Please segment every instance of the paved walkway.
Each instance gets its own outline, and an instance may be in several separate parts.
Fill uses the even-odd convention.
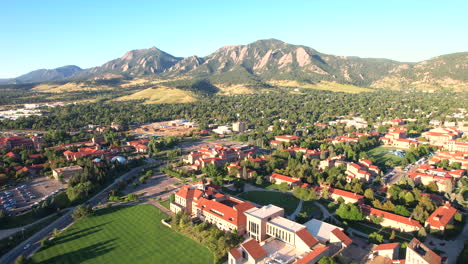
[[[146,203],[154,205],[156,207],[162,211],[170,216],[173,216],[174,215],[173,212],[168,209],[160,204],[158,201],[154,200],[148,200]]]
[[[296,216],[301,212],[303,203],[303,199],[302,201],[301,199],[296,209],[292,214],[288,216],[288,219],[295,221]]]
[[[445,253],[441,255],[448,258],[448,264],[455,264],[459,255],[463,249],[464,245],[464,241],[467,239],[468,235],[468,220],[462,232],[453,240],[442,240],[430,235],[429,234],[424,243],[432,249],[437,249],[442,251]],[[429,242],[433,242],[433,245],[430,245]]]

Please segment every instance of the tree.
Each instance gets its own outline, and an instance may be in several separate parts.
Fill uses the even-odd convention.
[[[418,237],[421,238],[425,238],[427,235],[427,233],[424,227],[423,227],[419,229],[418,233]]]
[[[396,214],[407,217],[410,216],[410,213],[407,208],[401,205],[397,205],[394,210],[395,214]]]
[[[427,189],[431,192],[436,192],[438,191],[438,187],[436,183],[434,181],[430,182],[427,186]]]
[[[169,198],[169,200],[172,204],[175,200],[175,195],[176,194],[172,193]]]
[[[396,234],[395,230],[392,230],[391,234],[390,235],[389,240],[393,241],[396,237]]]
[[[379,244],[383,243],[384,239],[383,235],[382,235],[377,232],[374,232],[370,234],[369,235],[368,239],[370,243]]]
[[[236,180],[235,182],[234,180],[234,187],[235,187],[237,191],[243,191],[244,186],[244,182],[240,180]]]
[[[26,264],[31,262],[27,259],[27,258],[22,255],[21,255],[17,257],[14,263],[17,264]]]
[[[410,192],[406,192],[405,197],[404,195],[404,199],[406,203],[407,204],[408,204],[414,201],[415,200],[414,195]]]
[[[263,184],[263,177],[261,176],[257,176],[255,183],[255,184],[259,185]]]
[[[330,197],[329,189],[328,187],[324,187],[321,192],[321,197],[324,199],[328,200]]]
[[[335,260],[334,262],[333,258],[326,256],[322,257],[318,262],[318,264],[335,264]]]
[[[374,191],[370,188],[366,189],[364,193],[364,197],[372,201],[373,200],[375,199],[374,195]]]
[[[60,234],[59,230],[56,228],[54,228],[53,231],[53,236],[56,237]]]
[[[336,209],[336,214],[343,219],[360,221],[364,219],[363,215],[361,211],[356,205],[349,203],[341,203],[337,210]]]
[[[82,206],[84,205],[78,205],[72,214],[72,217],[76,220],[82,218],[87,217],[93,214],[93,210],[91,206],[92,205],[88,205]]]
[[[378,216],[374,215],[370,215],[370,219],[372,223],[379,225],[383,220],[383,216],[382,215]]]

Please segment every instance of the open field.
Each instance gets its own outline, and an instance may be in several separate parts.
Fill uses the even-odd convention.
[[[390,153],[388,153],[388,151],[393,150],[397,150],[398,148],[380,146],[367,151],[368,156],[374,159],[376,166],[380,166],[384,165],[387,160],[392,160],[394,164],[398,164],[403,158],[394,155]]]
[[[97,91],[110,90],[115,89],[115,88],[105,85],[88,85],[84,83],[70,82],[67,83],[63,84],[54,84],[46,83],[40,84],[31,89],[33,90],[32,91],[40,92],[53,93],[60,93],[78,91],[78,92],[87,91],[93,91],[91,90]]]
[[[213,263],[213,255],[207,248],[161,224],[160,220],[168,216],[151,205],[138,205],[136,206],[119,206],[98,210],[94,216],[78,220],[75,224],[55,239],[49,247],[38,252],[32,257],[35,263],[193,263],[194,259],[199,263]]]
[[[239,195],[240,198],[247,200],[260,205],[264,205],[273,204],[277,206],[281,207],[285,209],[285,215],[291,215],[297,207],[299,203],[299,199],[288,193],[275,192],[261,191],[249,191],[251,192],[246,192]]]
[[[272,81],[268,83],[275,86],[284,87],[301,88],[312,89],[325,90],[337,92],[357,93],[364,92],[372,92],[372,89],[351,85],[345,84],[341,84],[333,82],[322,81],[316,84],[304,83],[293,81],[280,80],[278,81]]]
[[[185,103],[197,101],[193,93],[179,89],[174,88],[162,87],[158,88],[148,88],[130,95],[120,97],[115,100],[121,101],[138,100],[145,100],[144,103],[147,104],[152,104],[175,103]]]
[[[162,122],[156,122],[142,125],[134,129],[129,131],[129,132],[137,134],[141,134],[153,136],[180,136],[184,134],[188,134],[196,129],[197,128],[182,126],[172,126],[170,125],[170,121],[166,121]]]
[[[222,94],[228,95],[247,94],[251,94],[255,93],[255,90],[246,86],[242,84],[230,85],[230,86],[219,84],[220,85],[216,85],[221,91]]]

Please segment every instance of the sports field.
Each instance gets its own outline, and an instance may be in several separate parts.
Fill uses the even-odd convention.
[[[395,165],[398,165],[403,159],[402,157],[398,157],[388,152],[394,150],[398,150],[398,148],[380,146],[367,151],[367,154],[375,160],[375,164],[378,166],[383,166],[388,160],[392,160]]]
[[[78,220],[75,224],[55,239],[51,246],[36,253],[33,257],[35,263],[112,263],[194,263],[194,259],[199,263],[213,263],[213,255],[207,248],[161,224],[160,220],[168,216],[152,205],[138,205],[126,207],[121,206],[103,209],[96,212],[95,216]]]

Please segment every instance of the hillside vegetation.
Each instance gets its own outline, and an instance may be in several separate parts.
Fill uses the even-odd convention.
[[[176,103],[183,103],[194,102],[196,99],[192,92],[186,91],[180,89],[164,87],[157,88],[148,88],[130,95],[120,97],[115,100],[121,101],[142,100],[146,104]]]

